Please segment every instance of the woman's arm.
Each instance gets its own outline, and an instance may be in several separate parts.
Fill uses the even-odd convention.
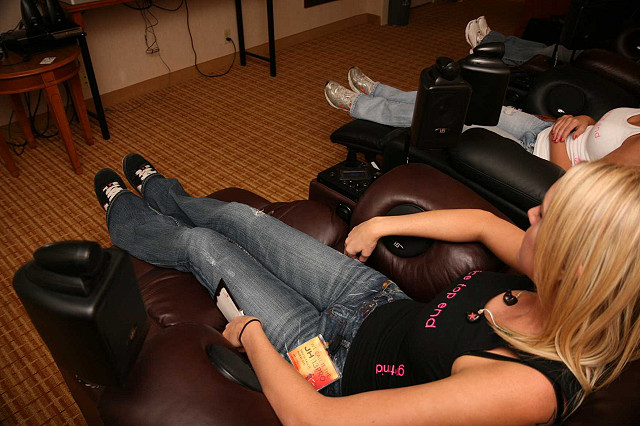
[[[375,248],[379,238],[391,235],[415,236],[451,242],[479,242],[483,244],[507,265],[517,268],[517,255],[525,232],[512,224],[499,218],[491,213],[483,210],[467,209],[455,209],[453,210],[438,210],[400,216],[381,216],[373,218],[353,228],[345,241],[345,254],[350,257],[355,258],[363,262],[367,260]]]
[[[572,163],[567,152],[566,146],[564,142],[559,143],[555,143],[549,140],[550,156],[550,161],[555,164],[561,167],[565,170],[567,170],[572,167]],[[551,138],[551,134],[549,137]]]
[[[344,397],[326,397],[320,394],[290,365],[276,352],[257,322],[252,322],[242,335],[242,343],[262,386],[263,391],[279,418],[285,425],[316,424],[414,424],[419,425],[464,424],[522,424],[545,423],[552,419],[555,407],[555,397],[551,383],[536,370],[516,363],[481,359],[448,378],[424,385],[370,392]],[[223,335],[233,344],[239,346],[237,335],[242,326],[252,317],[238,317],[229,324]]]

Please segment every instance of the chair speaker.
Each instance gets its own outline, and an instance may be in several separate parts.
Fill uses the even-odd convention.
[[[128,254],[115,248],[103,250],[98,243],[86,241],[66,241],[43,246],[34,252],[34,259],[21,267],[14,276],[13,286],[36,329],[48,347],[56,363],[86,382],[101,385],[124,385],[128,374],[141,348],[148,330],[147,315]]]
[[[461,78],[459,65],[450,58],[439,57],[434,66],[424,69],[421,74],[412,121],[411,132],[411,145],[420,149],[447,148],[456,144],[460,137],[472,92],[471,86]]]
[[[381,238],[382,244],[393,254],[402,258],[410,258],[415,257],[423,253],[432,246],[433,240],[420,237],[404,236],[386,236]],[[414,204],[405,204],[396,205],[385,216],[396,216],[420,213],[426,210]]]
[[[498,124],[502,106],[504,102],[507,89],[511,76],[511,70],[501,61],[504,54],[504,44],[495,42],[480,45],[475,48],[472,54],[458,62],[461,70],[461,75],[473,88],[464,124],[473,125],[494,126]]]

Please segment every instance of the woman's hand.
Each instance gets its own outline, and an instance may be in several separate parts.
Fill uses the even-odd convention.
[[[238,316],[226,325],[222,335],[231,343],[233,347],[244,350],[242,342],[240,338],[240,333],[242,332],[244,337],[248,333],[254,331],[253,328],[262,327],[261,323],[257,318],[249,316]],[[244,332],[241,331],[244,329]]]
[[[588,116],[584,115],[576,116],[568,115],[564,115],[557,120],[553,126],[551,132],[551,138],[554,143],[565,142],[566,139],[573,130],[575,138],[583,134],[588,126],[595,124],[595,120]]]
[[[345,245],[344,254],[351,258],[356,259],[365,263],[376,247],[378,239],[380,238],[377,231],[378,227],[379,218],[376,217],[362,223],[352,229],[345,241]]]

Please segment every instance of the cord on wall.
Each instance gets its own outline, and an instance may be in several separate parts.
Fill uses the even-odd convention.
[[[206,77],[215,78],[221,77],[228,74],[233,66],[235,62],[237,51],[235,43],[230,37],[226,37],[225,40],[231,42],[233,46],[234,51],[231,63],[227,69],[227,70],[222,73],[218,74],[208,74],[199,69],[197,57],[197,52],[194,45],[194,42],[190,26],[190,15],[189,11],[188,0],[184,0],[186,10],[187,20],[187,27],[190,39],[192,49],[194,53],[194,64],[197,71],[202,75]]]

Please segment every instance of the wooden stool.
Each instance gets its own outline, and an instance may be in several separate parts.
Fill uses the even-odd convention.
[[[4,65],[0,67],[0,95],[5,94],[11,95],[12,105],[29,146],[35,149],[36,143],[20,95],[22,93],[41,89],[45,91],[49,109],[57,124],[59,133],[63,140],[72,166],[77,174],[82,174],[82,169],[75,148],[58,85],[63,82],[68,81],[72,99],[79,119],[83,128],[85,138],[88,146],[94,143],[78,73],[80,65],[77,59],[80,53],[80,48],[75,45],[32,55],[29,61],[7,65],[8,61],[15,62],[18,55],[12,55],[0,63]],[[18,170],[4,141],[0,140],[3,145],[0,152],[12,175],[17,176]],[[49,57],[55,57],[54,61],[49,64],[41,64],[42,60]]]

